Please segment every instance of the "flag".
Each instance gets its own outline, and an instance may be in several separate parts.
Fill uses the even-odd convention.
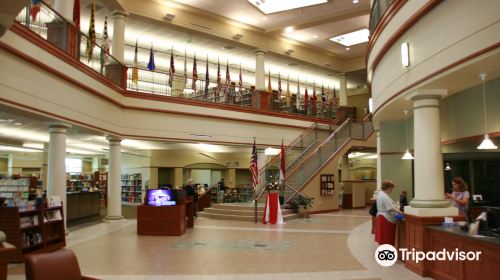
[[[155,70],[154,53],[153,49],[153,45],[151,44],[150,52],[150,56],[149,61],[147,67],[150,71],[154,71]]]
[[[89,27],[86,52],[88,58],[89,63],[92,60],[93,56],[93,49],[95,45],[96,38],[95,27],[95,0],[93,0],[92,3],[91,13]]]
[[[101,66],[106,63],[106,62],[109,57],[109,50],[110,48],[109,43],[109,39],[107,27],[107,17],[106,15],[104,23],[103,38],[102,46],[101,51]]]
[[[271,78],[270,70],[269,69],[268,84],[268,93],[272,93]]]
[[[242,98],[243,92],[243,86],[242,75],[241,62],[240,64],[239,79],[239,97]]]
[[[281,83],[280,72],[278,75],[278,99],[281,104],[281,100],[282,90]]]
[[[300,81],[298,77],[297,82],[297,89],[296,104],[296,108],[299,113],[300,111]]]
[[[32,21],[35,21],[39,12],[40,12],[41,8],[41,4],[42,0],[32,0],[31,2],[31,6],[30,13]]]
[[[173,82],[175,72],[174,57],[173,52],[173,48],[172,46],[170,59],[169,76],[169,80],[168,82],[170,87],[172,88]]]
[[[184,88],[186,88],[187,82],[187,58],[186,51],[185,49],[185,54],[184,69]]]
[[[135,52],[133,65],[132,74],[132,82],[137,85],[138,81],[138,45],[137,47],[138,43],[136,39]]]
[[[283,140],[282,139],[281,154],[281,158],[280,175],[280,182],[284,182],[286,177],[285,176],[286,167],[285,162],[285,150],[283,142]]]
[[[335,85],[333,91],[332,106],[335,108],[339,107],[338,106],[338,104],[336,94],[336,90]]]
[[[321,93],[322,111],[325,109],[326,101],[327,101],[325,92],[324,91],[324,87],[322,83]]]
[[[225,88],[226,100],[228,100],[231,80],[230,81],[229,64],[227,60],[226,71],[226,75]]]
[[[206,64],[205,81],[205,86],[204,93],[207,94],[208,94],[209,88],[209,65],[208,56],[207,54]]]
[[[286,99],[286,104],[288,108],[288,110],[291,110],[291,96],[290,89],[289,85],[290,87],[289,78],[289,73],[288,75],[287,82]]]
[[[304,110],[305,114],[308,114],[308,106],[309,101],[308,98],[309,100],[307,85],[307,79],[306,81],[306,85],[304,99]]]
[[[312,109],[311,109],[313,117],[314,116],[316,116],[317,107],[316,100],[317,102],[316,89],[315,84],[314,82],[313,89],[313,94],[311,98],[311,103]]]
[[[192,89],[195,90],[196,90],[196,82],[198,78],[197,67],[196,58],[196,54],[194,54],[193,68],[192,79]]]
[[[257,164],[258,159],[256,146],[255,139],[254,140],[250,164],[250,172],[252,175],[252,188],[253,186],[254,190],[259,182],[259,175],[258,162]]]
[[[217,73],[216,90],[216,96],[218,97],[220,94],[221,81],[220,64],[219,59],[218,57],[217,69]]]
[[[74,22],[76,26],[78,31],[80,31],[80,0],[76,0],[74,1],[73,18],[73,22]]]

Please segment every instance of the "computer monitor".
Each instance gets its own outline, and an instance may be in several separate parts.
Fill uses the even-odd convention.
[[[176,197],[175,193],[171,190],[165,189],[149,189],[146,194],[147,196],[147,205],[154,206],[171,206],[176,205]]]

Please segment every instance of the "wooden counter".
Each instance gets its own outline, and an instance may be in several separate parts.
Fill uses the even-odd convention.
[[[82,218],[93,216],[100,216],[100,192],[75,192],[73,193],[67,193],[67,220],[70,221]]]
[[[156,235],[179,236],[185,233],[186,229],[194,227],[194,200],[191,196],[181,200],[179,205],[171,206],[157,206],[139,205],[137,208],[137,235]]]
[[[10,256],[16,252],[16,247],[6,242],[4,242],[0,244],[0,280],[7,280],[7,266],[10,260]]]

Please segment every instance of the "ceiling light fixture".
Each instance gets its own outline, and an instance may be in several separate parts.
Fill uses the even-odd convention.
[[[175,15],[168,13],[163,17],[164,20],[171,21],[175,18]]]
[[[352,0],[353,4],[358,4],[359,2],[359,0],[353,0],[353,2]]]
[[[408,111],[406,110],[404,110],[405,118],[405,125],[406,143],[406,149],[405,153],[402,158],[404,160],[410,160],[414,159],[412,155],[409,151],[408,146],[408,135],[407,130],[408,132],[407,123],[407,117]]]
[[[318,35],[313,35],[314,40],[315,39],[318,38]]]
[[[484,138],[480,145],[476,148],[478,149],[485,150],[489,150],[498,149],[498,148],[491,140],[487,132],[487,114],[485,86],[486,73],[481,73],[479,76],[482,82],[483,103],[484,119]]]
[[[345,50],[349,51],[351,49],[348,47],[346,47]]]
[[[277,155],[282,151],[279,149],[277,149],[269,147],[265,149],[264,152],[265,155]]]
[[[326,3],[329,1],[327,0],[289,0],[285,1],[279,0],[247,0],[257,8],[263,13],[268,14],[300,8],[310,6]]]
[[[452,169],[449,163],[446,163],[445,165],[445,169],[443,170],[447,171],[451,171]]]
[[[293,26],[289,26],[285,28],[284,31],[286,33],[290,33],[294,31],[295,30]]]
[[[405,67],[409,67],[410,62],[409,59],[409,46],[408,42],[405,42],[401,44],[401,52],[402,66]]]
[[[347,47],[358,44],[368,42],[369,32],[370,31],[366,28],[359,30],[345,34],[330,38],[331,41],[338,43]]]

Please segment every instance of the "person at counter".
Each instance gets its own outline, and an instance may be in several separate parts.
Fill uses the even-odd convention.
[[[396,222],[396,214],[402,213],[397,207],[397,206],[392,200],[389,195],[394,188],[394,183],[389,180],[384,180],[382,183],[381,189],[378,193],[376,198],[377,212],[376,221],[375,240],[379,245],[386,244],[390,244],[394,246],[395,242]]]
[[[459,209],[459,215],[465,215],[465,209],[467,208],[469,201],[470,194],[467,190],[467,185],[464,180],[460,177],[455,177],[452,181],[452,192],[450,193],[445,193],[445,197],[449,200],[451,205]]]

